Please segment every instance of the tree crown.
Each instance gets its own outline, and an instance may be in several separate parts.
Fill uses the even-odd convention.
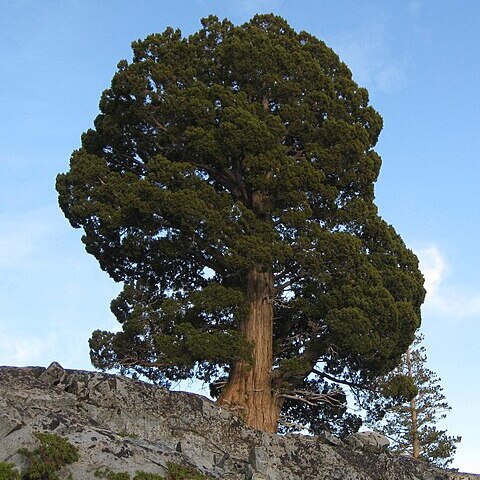
[[[272,274],[274,356],[272,371],[278,390],[296,385],[319,391],[307,378],[315,368],[323,386],[327,380],[320,373],[354,381],[393,369],[409,344],[420,321],[420,306],[424,297],[423,280],[415,255],[407,249],[396,231],[378,216],[373,187],[382,163],[374,148],[382,127],[382,118],[368,103],[368,92],[353,81],[350,70],[323,42],[305,32],[295,32],[281,17],[259,14],[240,27],[212,16],[202,20],[202,29],[186,38],[172,28],[133,43],[133,61],[121,61],[110,88],[103,92],[95,125],[82,136],[82,147],[72,155],[69,172],[57,178],[60,205],[73,227],[83,227],[86,249],[115,280],[125,282],[124,290],[111,306],[123,329],[122,333],[95,332],[90,343],[93,363],[101,368],[120,368],[144,374],[155,380],[183,378],[195,375],[207,381],[221,377],[235,359],[250,359],[251,346],[239,328],[249,309],[246,287],[247,273],[254,269]]]

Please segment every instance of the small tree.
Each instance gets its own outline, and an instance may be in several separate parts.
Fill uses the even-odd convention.
[[[387,382],[395,377],[411,379],[417,393],[410,399],[404,398],[403,401],[385,400],[383,405],[384,413],[383,421],[376,424],[376,428],[381,430],[392,442],[392,450],[402,454],[408,454],[415,458],[425,460],[445,468],[452,462],[457,443],[461,441],[461,437],[448,436],[446,430],[439,430],[436,425],[441,420],[445,418],[447,413],[451,408],[446,401],[438,376],[426,367],[427,357],[425,351],[425,347],[421,345],[424,338],[423,335],[418,335],[412,345],[402,357],[400,365],[386,377]]]
[[[240,27],[212,16],[203,20],[201,30],[186,38],[173,28],[133,43],[133,62],[121,61],[110,88],[103,93],[95,126],[82,136],[82,147],[72,155],[69,172],[57,178],[60,205],[73,227],[83,227],[85,248],[116,281],[124,282],[124,290],[111,306],[123,330],[117,333],[95,331],[89,345],[94,366],[142,374],[157,382],[195,377],[216,385],[219,403],[238,413],[249,426],[275,432],[286,399],[312,405],[325,398],[322,382],[306,382],[311,376],[358,383],[394,367],[412,340],[420,321],[420,306],[425,296],[417,259],[391,226],[378,217],[373,188],[382,161],[373,148],[383,125],[381,117],[368,103],[368,92],[356,85],[347,66],[323,42],[304,32],[296,33],[283,19],[272,15],[258,15]]]

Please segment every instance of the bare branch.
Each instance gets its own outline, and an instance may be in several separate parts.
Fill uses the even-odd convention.
[[[188,161],[206,172],[216,181],[225,187],[236,199],[240,200],[246,205],[248,201],[248,196],[240,174],[236,174],[227,168],[219,168],[208,164],[199,160],[189,159]]]
[[[345,399],[342,390],[335,390],[331,392],[325,394],[317,393],[306,390],[300,390],[296,389],[296,390],[279,393],[282,397],[305,403],[312,406],[316,406],[320,403],[326,403],[334,407],[339,407],[343,406],[345,402],[339,398]]]
[[[168,128],[157,120],[153,115],[150,115],[149,118],[150,121],[158,128],[166,132],[168,132]]]
[[[119,360],[118,363],[124,367],[128,367],[139,366],[147,368],[162,368],[175,366],[175,364],[171,362],[166,363],[158,362],[149,362],[141,361],[134,357],[127,357]]]
[[[311,372],[323,378],[331,381],[335,383],[342,384],[350,387],[356,389],[376,391],[374,388],[366,384],[361,384],[354,382],[352,382],[335,377],[326,373],[313,368]]]
[[[281,284],[275,287],[275,293],[279,293],[283,291],[302,278],[306,276],[306,273],[304,269],[300,268],[294,273],[291,268],[286,268],[283,272],[276,276],[275,280],[278,281],[284,280],[285,278],[289,278]]]

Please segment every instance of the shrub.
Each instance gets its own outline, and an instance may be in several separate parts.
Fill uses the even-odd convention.
[[[133,480],[165,480],[165,477],[162,476],[158,474],[149,473],[141,471],[137,472]]]
[[[197,470],[191,467],[179,465],[174,463],[167,463],[169,477],[169,480],[213,480],[212,477],[207,476],[203,474]]]
[[[20,476],[19,472],[15,469],[15,465],[5,462],[0,462],[0,480],[20,480]]]
[[[94,474],[95,476],[100,478],[104,478],[108,480],[130,480],[131,478],[129,474],[125,472],[120,472],[116,473],[111,470],[107,467],[105,467],[96,470]],[[137,471],[133,479],[134,480],[165,480],[165,477],[161,476],[161,475],[149,473],[141,471]]]
[[[184,466],[170,462],[168,462],[167,465],[168,471],[168,475],[167,479],[159,474],[148,473],[143,471],[137,471],[133,479],[134,480],[209,480],[213,480],[212,477],[207,476],[192,467]],[[125,472],[121,472],[115,473],[106,466],[95,471],[94,476],[100,478],[104,478],[108,480],[132,480],[129,474]]]
[[[35,433],[35,435],[40,442],[40,446],[31,451],[24,448],[19,450],[19,453],[25,456],[29,462],[29,468],[25,477],[26,480],[59,480],[57,472],[64,466],[75,462],[79,459],[78,448],[69,443],[67,440],[55,434],[43,433]]]
[[[97,469],[94,474],[96,478],[97,477],[100,478],[104,478],[108,480],[130,480],[130,475],[126,472],[117,472],[119,473],[114,472],[107,467],[102,467],[104,468]]]

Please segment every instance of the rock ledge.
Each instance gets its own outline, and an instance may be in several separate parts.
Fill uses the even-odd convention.
[[[33,432],[46,431],[65,437],[73,444],[79,447],[80,460],[65,469],[60,478],[66,478],[71,474],[72,480],[91,480],[99,467],[107,467],[116,472],[134,473],[139,470],[165,475],[168,461],[193,466],[217,479],[234,480],[419,480],[480,479],[480,475],[462,474],[435,468],[408,458],[393,455],[375,438],[376,446],[364,439],[345,441],[326,435],[317,438],[298,436],[281,436],[255,431],[244,426],[238,419],[203,396],[181,392],[171,392],[161,387],[119,376],[93,372],[65,370],[57,362],[47,367],[0,367],[0,460],[14,463],[21,469],[25,469],[24,459],[17,452],[21,447],[32,448],[38,443]]]

